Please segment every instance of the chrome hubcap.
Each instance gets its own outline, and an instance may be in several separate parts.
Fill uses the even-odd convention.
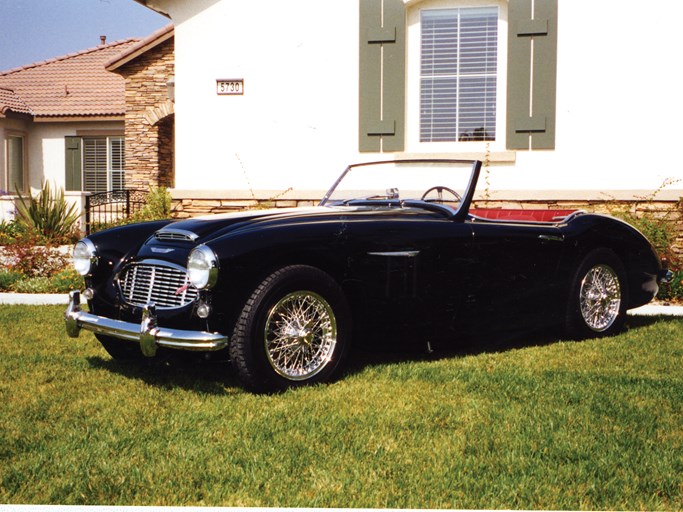
[[[334,312],[326,300],[317,294],[309,291],[299,291],[288,294],[272,307],[267,318],[264,331],[265,350],[270,364],[279,375],[290,380],[305,380],[317,375],[330,361],[337,342],[337,328]]]
[[[595,332],[602,332],[608,329],[615,321],[619,314],[621,302],[621,291],[618,277],[612,268],[606,265],[596,265],[588,271],[581,284],[580,293],[580,308],[582,316],[588,327]]]

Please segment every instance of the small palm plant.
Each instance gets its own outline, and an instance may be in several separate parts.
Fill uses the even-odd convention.
[[[67,202],[62,188],[53,189],[48,182],[42,182],[40,191],[36,197],[31,196],[25,197],[17,190],[17,198],[14,202],[17,212],[17,220],[25,229],[48,241],[59,241],[69,237],[73,232],[80,216],[75,204]]]

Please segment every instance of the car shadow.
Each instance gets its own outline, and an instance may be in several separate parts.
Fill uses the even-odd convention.
[[[192,357],[184,359],[172,358],[126,361],[112,359],[106,356],[88,357],[88,362],[93,369],[103,370],[132,379],[136,379],[150,386],[168,389],[179,388],[199,394],[214,395],[228,395],[242,392],[240,385],[230,365],[225,361],[204,360],[199,357]]]
[[[490,333],[464,338],[453,344],[426,345],[401,341],[392,345],[375,343],[352,347],[344,375],[353,375],[373,366],[408,362],[431,361],[490,353],[498,353],[525,348],[551,345],[563,341],[574,341],[552,330],[531,332],[506,332]],[[150,386],[168,389],[180,388],[200,394],[215,395],[233,395],[245,392],[228,361],[208,360],[194,354],[181,353],[183,357],[130,361],[120,361],[104,356],[92,356],[86,359],[93,369],[106,371],[132,379],[136,379]],[[660,316],[628,316],[625,329],[640,329],[661,321],[672,321],[674,317]]]
[[[368,343],[354,347],[345,374],[350,375],[361,372],[365,367],[395,363],[432,361],[478,355],[499,353],[526,348],[547,346],[562,342],[580,343],[585,340],[570,338],[558,329],[547,329],[543,330],[508,332],[489,332],[478,335],[472,335],[459,339],[456,343],[432,345],[404,342],[400,340],[393,347],[386,344],[372,344]],[[625,330],[641,329],[661,321],[673,321],[675,316],[630,316],[626,319]]]

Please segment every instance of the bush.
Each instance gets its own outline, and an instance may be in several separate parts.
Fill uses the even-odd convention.
[[[60,252],[57,248],[41,246],[37,245],[35,241],[26,238],[11,245],[5,247],[4,254],[7,269],[11,271],[27,277],[50,277],[62,271],[70,265],[70,260],[69,256]]]
[[[79,213],[75,204],[70,204],[66,201],[63,189],[59,189],[53,192],[49,182],[44,182],[37,197],[30,196],[26,198],[18,191],[14,202],[17,212],[17,221],[26,231],[39,237],[45,242],[51,242],[57,244],[67,241],[73,241],[74,232],[79,218]]]
[[[59,272],[50,278],[50,285],[51,293],[67,293],[73,290],[83,289],[84,283],[83,277],[74,269],[66,269],[60,272]]]
[[[0,291],[13,291],[13,286],[24,277],[21,273],[2,269],[0,272]]]
[[[140,210],[134,213],[130,218],[131,222],[136,222],[156,220],[161,220],[170,218],[172,201],[171,195],[166,187],[150,187],[145,206]]]
[[[25,235],[24,230],[20,224],[15,220],[7,221],[3,220],[0,224],[0,245],[8,245],[14,243],[18,239]]]
[[[18,293],[50,293],[52,290],[49,277],[34,277],[29,279],[23,279],[15,282],[11,290]]]

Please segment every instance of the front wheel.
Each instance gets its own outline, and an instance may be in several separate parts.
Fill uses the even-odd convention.
[[[293,265],[278,270],[265,279],[254,291],[242,310],[235,327],[229,350],[231,359],[241,381],[256,391],[275,391],[298,385],[330,381],[336,376],[348,351],[350,330],[350,315],[344,294],[338,284],[326,273],[316,268],[302,265]]]
[[[607,249],[596,249],[588,254],[580,263],[575,273],[571,286],[566,319],[567,326],[570,334],[579,338],[586,338],[612,335],[617,333],[623,328],[628,300],[628,289],[623,265],[618,257],[611,251]]]

